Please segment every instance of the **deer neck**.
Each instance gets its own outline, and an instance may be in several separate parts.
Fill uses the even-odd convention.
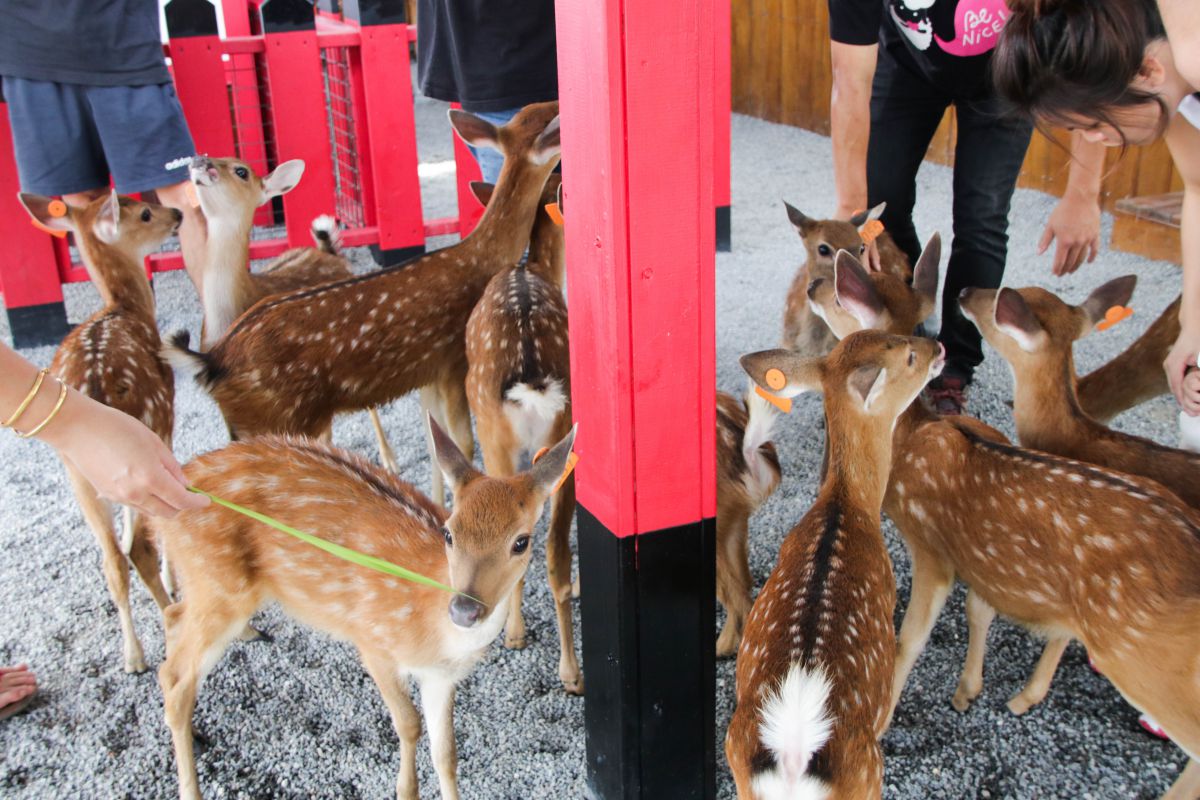
[[[477,264],[491,266],[490,273],[509,266],[520,260],[529,242],[537,205],[547,178],[558,161],[553,158],[548,164],[539,166],[522,157],[506,158],[493,194],[476,228],[461,245],[467,249],[488,254],[486,259],[478,259]]]
[[[895,421],[893,417],[870,415],[843,409],[832,409],[827,406],[826,413],[828,439],[830,443],[830,457],[828,471],[820,492],[837,492],[848,499],[857,507],[875,514],[881,508],[891,467]]]
[[[529,257],[529,270],[540,277],[562,290],[565,276],[564,251],[564,244],[562,228],[538,213],[531,235]]]
[[[153,325],[155,317],[155,307],[154,296],[144,272],[143,255],[129,252],[117,246],[104,243],[93,237],[77,237],[83,262],[106,307],[110,309],[119,308],[138,314]]]
[[[1047,450],[1042,444],[1075,441],[1088,437],[1088,430],[1096,424],[1088,419],[1080,407],[1076,394],[1072,352],[1068,349],[1066,353],[1039,361],[1035,369],[1013,370],[1014,382],[1014,417],[1018,438],[1024,446]],[[1051,453],[1057,449],[1050,445]]]
[[[231,224],[209,220],[203,261],[201,299],[203,308],[206,338],[213,342],[219,338],[246,309],[259,299],[261,294],[248,269],[250,230],[250,222]]]

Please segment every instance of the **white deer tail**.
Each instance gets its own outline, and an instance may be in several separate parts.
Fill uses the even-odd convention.
[[[831,788],[822,781],[807,774],[812,757],[826,744],[832,732],[833,720],[828,714],[827,707],[831,685],[823,669],[819,667],[812,669],[794,663],[777,690],[767,695],[762,707],[760,730],[761,742],[775,755],[775,768],[757,774],[754,778],[755,796],[764,800],[825,800]]]

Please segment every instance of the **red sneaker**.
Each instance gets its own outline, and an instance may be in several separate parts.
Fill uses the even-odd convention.
[[[1153,718],[1144,713],[1139,716],[1139,725],[1146,731],[1152,735],[1164,740],[1170,741],[1170,737],[1166,733]]]
[[[943,416],[952,416],[964,414],[966,404],[966,393],[967,381],[959,377],[943,375],[937,378],[928,385],[925,391],[926,398],[935,412]]]

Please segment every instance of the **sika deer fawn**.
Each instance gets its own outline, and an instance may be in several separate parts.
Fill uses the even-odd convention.
[[[189,165],[189,175],[205,221],[206,231],[202,263],[199,267],[200,294],[204,315],[201,332],[201,350],[209,350],[243,312],[267,296],[352,277],[349,265],[339,253],[339,236],[336,220],[324,215],[313,220],[311,230],[316,247],[296,247],[285,252],[259,272],[249,271],[250,236],[257,207],[294,189],[304,172],[303,160],[288,160],[262,178],[246,163],[234,158],[212,159],[197,154]],[[375,408],[367,410],[377,436],[382,463],[394,472],[399,469]]]
[[[19,198],[32,217],[51,229],[72,231],[85,266],[105,306],[74,329],[59,346],[50,369],[59,380],[91,398],[140,420],[171,447],[174,421],[174,381],[169,366],[159,357],[160,341],[155,319],[155,299],[143,266],[144,257],[177,231],[182,218],[181,211],[117,196],[115,192],[80,210],[63,205],[55,209],[66,214],[54,215],[50,198],[24,193]],[[123,510],[124,530],[119,544],[114,529],[112,504],[98,495],[94,487],[72,465],[64,462],[76,499],[100,547],[107,586],[117,610],[122,635],[124,671],[134,673],[146,670],[142,646],[135,632],[129,600],[129,564],[130,560],[160,609],[171,603],[159,574],[158,550],[139,514],[126,506]]]
[[[466,330],[467,396],[477,427],[485,469],[491,476],[504,477],[517,473],[522,459],[563,438],[572,427],[567,307],[562,291],[563,233],[544,208],[539,208],[532,230],[529,261],[500,272],[491,279],[469,317]],[[574,477],[570,475],[552,499],[546,555],[548,580],[555,605],[560,644],[559,674],[567,693],[582,694],[584,684],[575,652],[571,606],[571,568],[570,529],[575,507]],[[516,583],[508,610],[505,647],[519,649],[525,647],[525,625],[521,611],[523,582]],[[542,192],[542,203],[555,203],[560,183],[558,176],[551,176]],[[486,207],[491,196],[487,183],[471,187]]]
[[[303,623],[354,643],[390,712],[402,746],[396,796],[405,800],[418,797],[414,749],[422,724],[408,692],[408,678],[417,679],[442,798],[458,798],[453,710],[455,685],[469,673],[502,628],[513,587],[529,566],[531,537],[546,501],[565,468],[575,436],[573,429],[527,472],[501,479],[480,474],[443,431],[430,420],[437,461],[456,494],[455,510],[449,515],[403,481],[355,456],[316,441],[268,437],[230,446],[197,458],[184,470],[192,483],[224,499],[275,515],[290,525],[416,571],[455,588],[456,596],[343,561],[273,528],[216,505],[153,522],[178,574],[184,599],[166,610],[167,658],[159,671],[166,719],[173,739],[182,800],[199,799],[191,722],[199,684],[258,607],[274,600]]]
[[[1052,639],[1029,682],[1008,706],[1018,714],[1044,698],[1062,649],[1072,637],[1081,639],[1099,667],[1133,705],[1151,715],[1169,714],[1168,734],[1194,758],[1200,751],[1200,660],[1196,647],[1200,614],[1200,515],[1155,482],[1047,454],[1013,447],[996,430],[968,417],[940,418],[915,402],[899,420],[894,435],[893,465],[883,509],[900,529],[912,557],[912,594],[899,635],[893,701],[897,700],[957,576],[969,586],[967,607],[970,636],[967,659],[953,705],[962,711],[980,692],[987,627],[997,611]],[[932,296],[871,294],[884,276],[867,274],[846,254],[839,258],[839,273],[857,267],[861,280],[840,282],[837,295],[814,286],[815,300],[833,329],[843,334],[878,324],[884,303],[895,324],[916,305],[932,309]],[[1193,760],[1165,798],[1192,800],[1200,787],[1200,766]]]
[[[891,461],[890,433],[897,416],[940,371],[945,358],[941,346],[929,340],[864,332],[847,337],[826,359],[807,359],[784,349],[744,355],[742,365],[760,387],[789,398],[810,389],[824,391],[831,454],[828,471],[813,506],[783,542],[777,564],[755,602],[748,619],[737,662],[737,707],[726,735],[726,752],[741,800],[794,800],[799,797],[868,800],[882,796],[883,758],[879,742],[888,718],[895,642],[892,621],[895,598],[894,577],[880,527],[880,507]]]
[[[798,271],[787,293],[784,321],[783,346],[807,356],[826,355],[838,341],[812,312],[807,303],[807,288],[814,279],[832,277],[834,255],[842,249],[862,255],[867,247],[858,231],[866,222],[877,219],[884,211],[884,203],[847,220],[813,220],[785,202],[788,218],[800,235],[807,252],[806,262]],[[885,232],[877,238],[883,271],[907,279],[912,275],[908,260]]]
[[[464,383],[466,373],[465,336],[467,319],[491,277],[518,261],[526,248],[539,196],[560,152],[556,102],[527,106],[509,123],[499,128],[464,111],[449,112],[458,134],[473,145],[498,147],[506,156],[494,196],[474,232],[462,242],[404,265],[262,300],[243,315],[208,353],[193,352],[178,338],[173,349],[176,362],[186,365],[217,401],[234,439],[269,432],[318,435],[327,431],[335,413],[373,407],[428,385],[437,384],[449,429],[462,450],[471,453],[474,447]]]

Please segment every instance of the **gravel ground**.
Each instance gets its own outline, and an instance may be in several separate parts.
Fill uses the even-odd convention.
[[[29,661],[41,678],[41,696],[30,712],[0,724],[0,796],[7,798],[166,798],[176,794],[173,760],[154,673],[128,677],[121,669],[118,625],[104,586],[98,554],[57,461],[48,448],[0,436],[6,478],[0,489],[0,626],[0,664]],[[1081,647],[1070,647],[1046,703],[1021,718],[1012,716],[1003,704],[1021,685],[1041,650],[1031,635],[1002,621],[993,628],[985,689],[970,712],[958,714],[949,706],[967,641],[961,587],[952,597],[910,681],[885,742],[887,798],[1153,798],[1164,790],[1186,763],[1182,751],[1139,732],[1135,713],[1104,680],[1089,670]],[[392,796],[399,748],[385,708],[351,648],[301,628],[270,609],[258,618],[275,642],[234,644],[203,687],[196,712],[200,782],[211,798],[378,798]],[[540,556],[534,559],[524,605],[531,646],[515,653],[497,644],[460,688],[457,708],[460,786],[464,798],[563,798],[583,796],[583,703],[558,689],[553,613]],[[835,206],[827,138],[741,116],[734,118],[733,254],[718,255],[718,381],[735,392],[744,384],[735,358],[778,341],[784,292],[804,253],[778,202],[785,198],[811,215],[827,214]],[[1098,365],[1134,338],[1178,292],[1179,272],[1172,266],[1112,252],[1063,281],[1049,276],[1049,257],[1035,257],[1035,243],[1054,200],[1042,194],[1019,190],[1013,203],[1009,285],[1044,284],[1077,302],[1103,280],[1132,271],[1141,277],[1134,320],[1079,344],[1080,369]],[[769,573],[784,533],[802,516],[814,496],[820,452],[819,401],[806,397],[776,431],[785,477],[780,490],[752,522],[751,563],[758,583]],[[451,150],[442,105],[418,101],[426,208],[433,216],[453,210]],[[181,461],[226,443],[217,408],[188,379],[178,381],[176,449]],[[430,477],[414,397],[394,402],[383,414],[406,479],[426,488]],[[971,412],[1011,434],[1011,380],[997,355],[990,353],[971,396]],[[182,272],[156,278],[161,329],[199,329],[199,306]],[[920,176],[918,227],[926,236],[950,219],[949,170],[926,164]],[[1116,420],[1119,428],[1173,443],[1175,410],[1162,398]],[[152,668],[164,656],[161,629],[153,603],[140,585],[133,591],[135,618]],[[350,415],[335,424],[334,442],[376,456],[366,415]],[[893,527],[885,525],[903,608],[909,592],[909,560]],[[732,712],[733,662],[718,667],[718,740]],[[80,320],[99,305],[90,285],[68,287],[70,319]],[[423,739],[418,759],[423,797],[436,796],[436,783]],[[734,797],[728,772],[719,756],[719,796]],[[26,352],[37,363],[49,364],[51,348]],[[357,268],[371,268],[365,253],[355,252]]]

